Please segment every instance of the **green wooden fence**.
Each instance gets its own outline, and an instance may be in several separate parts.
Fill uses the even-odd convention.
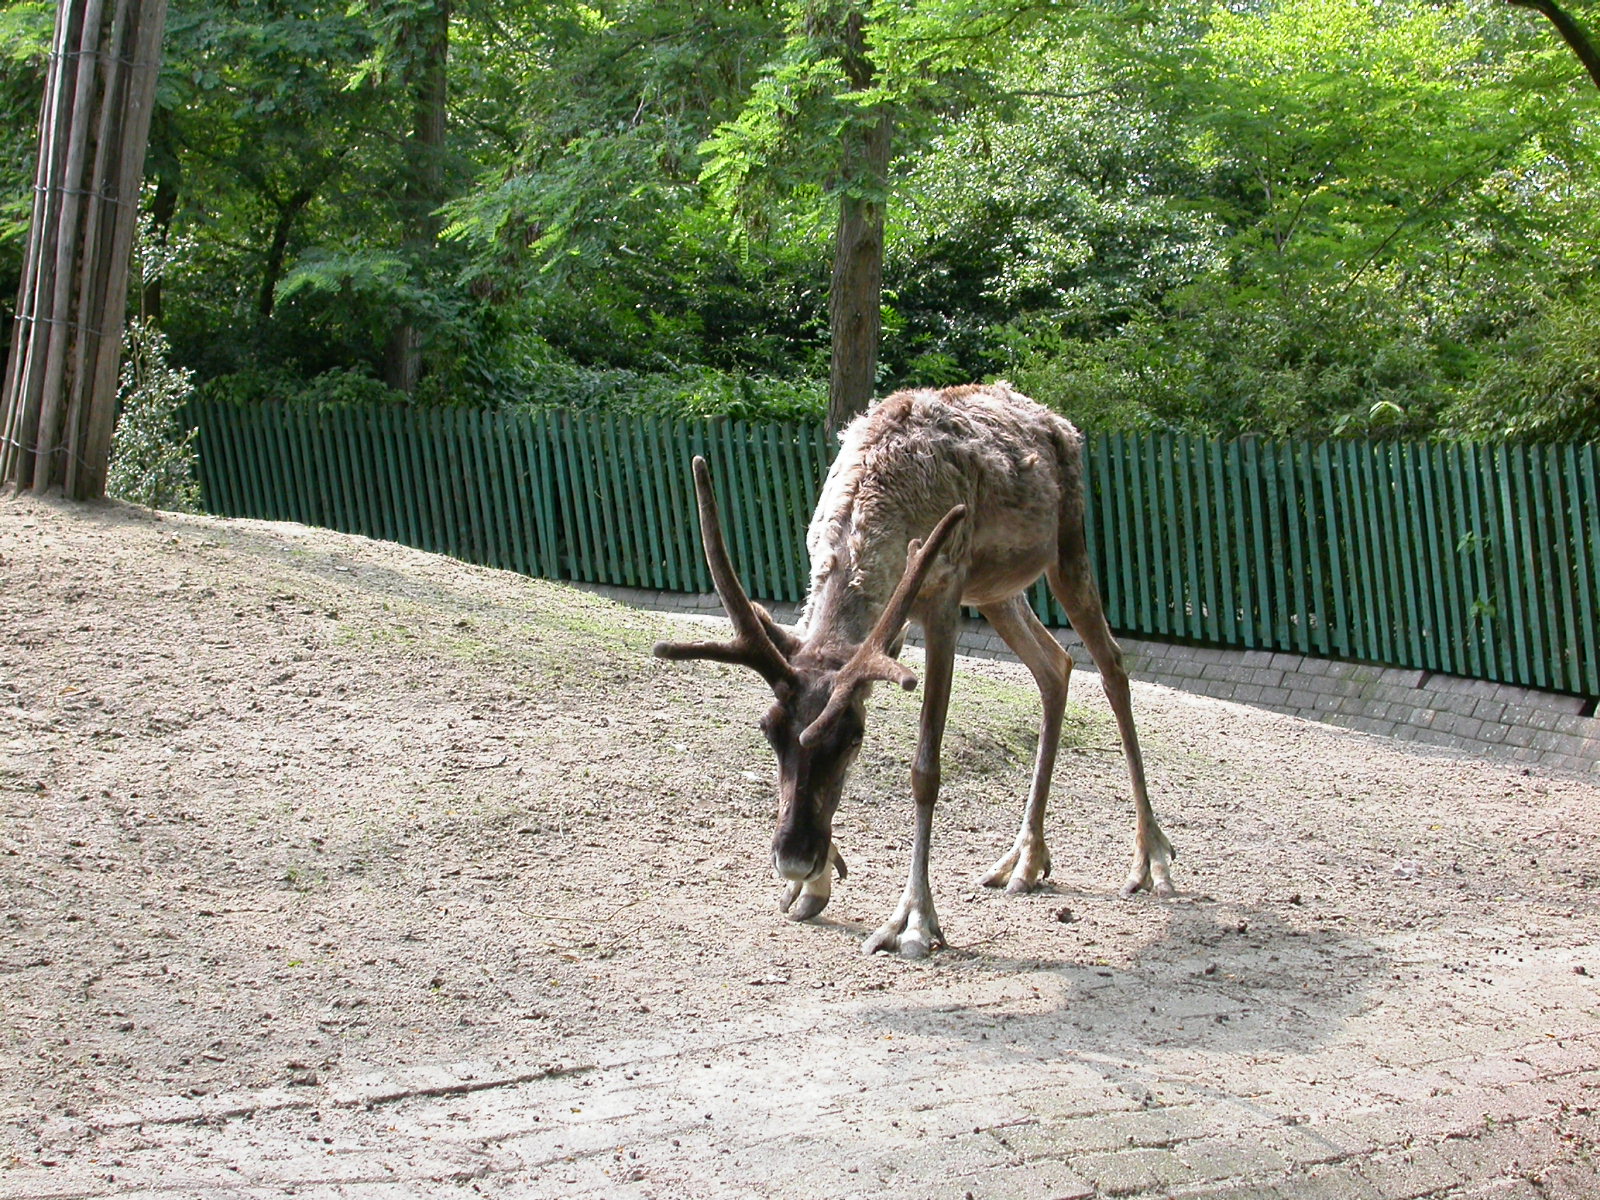
[[[1347,658],[1600,697],[1600,447],[1525,447],[1419,443],[1214,441],[1177,435],[1112,436],[1089,440],[1089,538],[1112,625],[1129,635]],[[830,458],[831,446],[817,426],[373,407],[312,412],[269,406],[195,405],[204,504],[218,514],[292,520],[382,538],[551,579],[700,592],[711,587],[699,548],[689,461],[705,454],[720,492],[731,550],[751,593],[774,600],[799,600],[807,582],[804,530]],[[1034,598],[1048,622],[1066,623],[1041,584]]]

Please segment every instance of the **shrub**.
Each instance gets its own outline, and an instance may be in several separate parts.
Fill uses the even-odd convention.
[[[177,413],[192,393],[192,372],[170,365],[167,338],[146,320],[130,321],[125,337],[125,358],[119,384],[119,415],[113,436],[107,484],[107,494],[143,506],[182,511],[198,511],[200,497],[195,471],[197,429],[183,429]]]

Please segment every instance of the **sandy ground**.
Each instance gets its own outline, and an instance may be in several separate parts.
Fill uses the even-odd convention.
[[[1025,898],[989,893],[974,881],[1013,836],[1033,750],[1035,697],[1020,667],[964,661],[958,676],[934,846],[933,886],[950,947],[923,964],[861,955],[859,944],[899,897],[910,823],[905,777],[918,700],[881,689],[836,833],[852,870],[818,923],[785,922],[770,875],[771,759],[756,727],[767,692],[749,671],[652,660],[649,645],[686,625],[546,583],[328,531],[7,497],[0,515],[0,1196],[174,1194],[175,1170],[195,1196],[290,1189],[265,1149],[314,1118],[392,1166],[356,1177],[293,1175],[301,1195],[387,1183],[532,1195],[742,1196],[792,1168],[812,1195],[968,1195],[997,1169],[1025,1170],[1007,1195],[1176,1194],[1184,1186],[1283,1178],[1388,1154],[1396,1139],[1252,1166],[1260,1137],[1241,1140],[1239,1165],[1117,1186],[1089,1170],[1063,1124],[1076,1114],[1112,1119],[1127,1105],[1014,1115],[1017,1095],[1103,1085],[1176,1110],[1225,1098],[1281,1134],[1403,1106],[1549,1083],[1519,1120],[1540,1120],[1537,1152],[1454,1167],[1428,1196],[1487,1181],[1576,1196],[1593,1180],[1591,1091],[1600,1026],[1596,784],[1436,752],[1141,684],[1134,695],[1156,807],[1179,853],[1176,901],[1114,899],[1130,848],[1131,812],[1114,732],[1094,675],[1077,675],[1049,826],[1055,870],[1047,887]],[[884,1140],[925,1138],[869,1103],[882,1088],[940,1089],[939,1067],[990,1085],[973,1126],[1012,1155],[882,1167]],[[548,1131],[582,1072],[605,1093],[650,1076],[658,1090],[625,1112],[632,1161],[605,1137],[514,1155],[482,1134],[492,1096],[511,1097]],[[783,1120],[774,1080],[793,1089],[796,1129],[811,1111],[857,1112],[873,1135],[838,1133],[835,1157],[872,1148],[833,1184],[791,1161],[783,1138],[732,1135],[735,1154],[673,1133],[679,1102],[730,1122]],[[480,1096],[425,1136],[394,1105]],[[1487,1102],[1425,1135],[1458,1142],[1495,1118]],[[451,1142],[459,1155],[406,1173],[407,1153]],[[995,1134],[1002,1116],[1037,1135],[1030,1149]],[[708,1088],[714,1061],[760,1071]],[[997,1067],[989,1037],[1016,1049]]]

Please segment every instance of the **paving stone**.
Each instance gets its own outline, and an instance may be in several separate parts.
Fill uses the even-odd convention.
[[[1115,1150],[1127,1147],[1163,1147],[1200,1137],[1226,1120],[1213,1106],[1161,1106],[1092,1115],[1067,1120],[1033,1124],[1006,1131],[1007,1143],[1020,1152],[1043,1157],[1067,1157],[1085,1152]]]
[[[1343,1165],[1317,1165],[1303,1172],[1286,1177],[1281,1186],[1297,1200],[1387,1200],[1374,1184],[1361,1175],[1354,1167]]]
[[[1242,1179],[1230,1179],[1199,1185],[1178,1187],[1166,1193],[1167,1200],[1296,1200],[1294,1194],[1271,1182]]]
[[[1484,696],[1477,699],[1474,704],[1471,715],[1482,721],[1500,723],[1504,718],[1506,706],[1505,702],[1492,696]]]
[[[1244,1170],[1257,1174],[1285,1174],[1293,1165],[1290,1160],[1269,1146],[1254,1141],[1248,1136],[1236,1137],[1208,1137],[1185,1142],[1173,1148],[1173,1152],[1186,1169],[1191,1182],[1198,1180],[1212,1181],[1233,1178]]]
[[[1556,731],[1587,740],[1600,739],[1600,720],[1592,716],[1585,716],[1578,713],[1563,713],[1558,715],[1554,727]]]
[[[1064,1162],[1039,1161],[987,1170],[977,1175],[963,1175],[930,1187],[926,1185],[892,1195],[895,1200],[976,1200],[1089,1200],[1096,1195],[1096,1188]]]
[[[1406,1150],[1363,1158],[1355,1168],[1383,1200],[1410,1200],[1444,1190],[1463,1182],[1455,1166],[1431,1146],[1421,1145]]]
[[[1194,1182],[1174,1177],[1187,1170],[1170,1150],[1132,1149],[1083,1155],[1070,1160],[1071,1167],[1092,1183],[1100,1194],[1107,1196],[1129,1196],[1172,1184]]]

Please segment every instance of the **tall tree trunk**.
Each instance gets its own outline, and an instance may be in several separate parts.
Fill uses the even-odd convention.
[[[444,201],[445,155],[447,120],[447,71],[450,7],[449,0],[438,0],[430,6],[419,9],[416,18],[402,30],[400,51],[406,62],[405,75],[413,106],[413,131],[405,147],[406,172],[401,201],[407,255],[416,270],[425,262],[436,244],[440,226],[437,210]],[[412,314],[403,314],[391,333],[386,351],[385,374],[388,385],[409,395],[414,394],[422,373],[422,339]]]
[[[827,427],[834,432],[867,407],[874,394],[880,337],[885,204],[891,148],[892,120],[887,110],[879,110],[871,124],[850,124],[844,132],[841,153],[841,195],[829,299],[831,347]],[[864,90],[872,84],[874,69],[867,51],[864,18],[858,11],[846,15],[843,32],[843,63],[854,90]]]
[[[41,115],[35,197],[17,305],[15,333],[0,406],[0,480],[23,490],[60,488],[76,499],[103,496],[113,427],[130,260],[167,3],[159,0],[62,0],[56,10],[56,26]]]

